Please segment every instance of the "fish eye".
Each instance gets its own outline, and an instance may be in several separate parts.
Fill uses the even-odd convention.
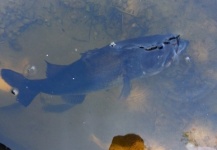
[[[176,43],[179,44],[179,39],[180,35],[176,35],[178,36],[173,36],[168,39],[169,40],[162,43],[166,44],[170,44],[171,41],[173,44],[173,40],[176,40]]]
[[[177,35],[177,36],[170,37],[168,40],[170,41],[176,39],[178,40],[180,36],[181,35]]]
[[[174,39],[176,39],[176,37],[172,37],[168,39],[170,41]]]

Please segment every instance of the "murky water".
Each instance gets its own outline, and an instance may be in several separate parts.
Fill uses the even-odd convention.
[[[179,63],[173,65],[158,75],[142,79],[137,79],[132,82],[132,91],[126,101],[117,101],[122,85],[88,94],[83,103],[67,110],[57,112],[46,106],[53,105],[63,106],[64,102],[61,97],[41,94],[35,98],[31,105],[25,108],[15,101],[15,97],[9,92],[9,88],[0,81],[0,141],[15,149],[28,150],[51,149],[55,150],[62,149],[87,149],[96,150],[109,149],[113,136],[134,133],[140,135],[149,149],[154,150],[165,150],[174,149],[179,150],[188,149],[184,146],[190,142],[196,146],[217,148],[217,130],[216,126],[217,110],[216,92],[217,88],[217,53],[216,49],[217,33],[216,4],[215,0],[201,1],[203,0],[179,1],[173,0],[163,1],[157,0],[153,1],[131,0],[94,0],[90,1],[84,0],[71,0],[41,1],[29,0],[5,1],[1,0],[0,13],[0,67],[12,69],[25,74],[29,79],[45,78],[46,66],[45,60],[57,64],[68,64],[78,59],[81,53],[91,49],[104,46],[110,42],[144,35],[172,33],[179,34],[190,42],[186,52],[179,59]],[[190,57],[190,61],[186,61],[186,57]],[[33,66],[35,70],[27,70]]]

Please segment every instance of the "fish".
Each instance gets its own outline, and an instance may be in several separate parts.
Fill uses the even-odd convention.
[[[83,102],[88,93],[103,89],[107,89],[118,84],[123,84],[119,99],[125,99],[129,96],[131,89],[131,81],[136,78],[152,76],[158,74],[178,60],[179,56],[186,48],[189,42],[186,40],[180,38],[180,35],[172,34],[167,34],[163,35],[152,35],[124,40],[117,42],[113,42],[101,48],[92,49],[82,53],[79,59],[68,65],[59,65],[50,63],[45,61],[47,65],[46,78],[40,79],[28,79],[22,74],[9,69],[2,69],[1,72],[2,79],[12,87],[11,92],[16,96],[16,100],[24,106],[28,106],[39,93],[44,93],[52,95],[60,95],[62,96],[69,95],[74,104],[79,104]]]

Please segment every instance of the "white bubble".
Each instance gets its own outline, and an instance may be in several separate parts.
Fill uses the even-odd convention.
[[[113,47],[117,44],[115,42],[111,42],[109,46],[112,47]]]
[[[35,65],[27,65],[24,69],[23,73],[25,77],[31,77],[35,75],[37,73],[37,69]]]
[[[190,63],[191,61],[189,56],[186,56],[185,59],[186,63]]]
[[[19,90],[17,88],[13,88],[11,91],[12,94],[16,96],[19,94]]]

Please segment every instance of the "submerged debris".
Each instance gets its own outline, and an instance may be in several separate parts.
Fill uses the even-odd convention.
[[[39,16],[35,15],[35,14],[32,8],[34,5],[35,1],[25,1],[19,0],[21,1],[9,1],[8,4],[1,6],[0,13],[0,40],[8,42],[10,48],[16,51],[21,51],[22,49],[21,45],[18,43],[17,39],[19,36],[33,25],[42,23],[42,19]]]
[[[195,127],[183,133],[183,139],[182,139],[185,143],[188,150],[197,150],[197,148],[203,150],[203,149],[206,150],[206,148],[210,147],[210,150],[213,150],[217,148],[217,137],[215,133],[215,131],[213,134],[213,130],[205,126],[198,126],[196,125]],[[207,150],[209,150],[208,148]]]
[[[215,148],[209,147],[205,147],[195,146],[194,144],[190,143],[189,142],[186,146],[187,150],[217,150]]]
[[[112,3],[113,1],[113,6],[117,9],[123,13],[134,16],[134,17],[138,16],[142,9],[141,5],[142,3],[142,1],[140,0],[125,0],[121,1],[113,0]]]

